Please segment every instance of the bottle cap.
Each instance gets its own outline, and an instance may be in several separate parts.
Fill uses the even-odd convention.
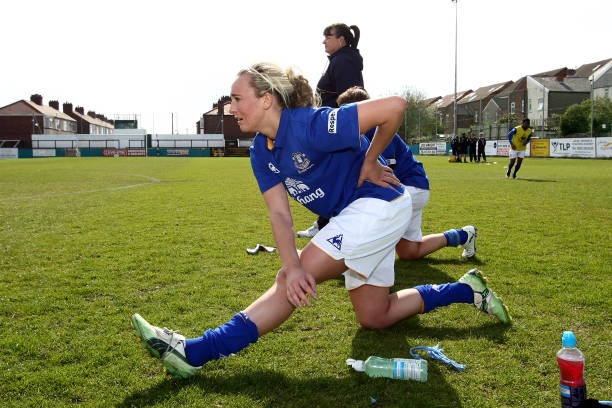
[[[565,331],[563,334],[562,339],[562,343],[563,347],[567,347],[571,348],[576,347],[576,339],[574,333],[571,331]]]
[[[353,367],[356,371],[360,372],[364,372],[365,370],[365,366],[364,361],[360,360],[348,359],[346,360],[346,364]]]

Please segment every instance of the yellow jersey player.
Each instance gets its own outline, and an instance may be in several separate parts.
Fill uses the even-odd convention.
[[[526,147],[531,138],[532,130],[530,127],[530,119],[524,118],[521,126],[517,126],[510,131],[507,136],[511,147],[509,154],[510,161],[506,175],[506,178],[510,178],[511,171],[516,161],[516,166],[512,178],[517,179],[517,173],[525,156]]]

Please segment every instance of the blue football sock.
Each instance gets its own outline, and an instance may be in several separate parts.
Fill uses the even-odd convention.
[[[452,229],[443,233],[446,238],[447,242],[447,246],[451,246],[455,247],[464,244],[467,240],[468,236],[467,232],[460,229]]]
[[[511,163],[511,165],[510,163],[507,171],[507,175],[510,175],[512,168],[514,165],[514,163]]]
[[[469,285],[459,282],[436,285],[420,285],[415,287],[419,292],[423,300],[424,306],[423,313],[426,313],[438,307],[445,306],[455,303],[468,303],[470,304],[474,302],[474,296],[472,288]]]
[[[228,322],[220,326],[214,330],[207,330],[202,337],[190,339],[186,339],[185,352],[187,359],[192,366],[200,366],[211,360],[226,357],[243,349],[252,343],[256,342],[258,338],[258,329],[254,322],[252,322],[244,312],[239,312]]]
[[[522,162],[521,164],[517,163],[514,171],[513,176],[516,176],[516,174],[521,166]]]

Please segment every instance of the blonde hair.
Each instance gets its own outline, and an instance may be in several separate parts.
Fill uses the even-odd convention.
[[[239,71],[237,76],[248,75],[252,86],[255,90],[256,95],[260,97],[267,93],[275,96],[283,108],[297,108],[317,105],[314,93],[307,80],[303,75],[295,73],[291,67],[284,70],[274,63],[264,62],[259,62]]]

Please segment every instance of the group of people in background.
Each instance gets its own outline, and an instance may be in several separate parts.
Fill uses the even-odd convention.
[[[482,161],[486,162],[486,154],[485,152],[486,140],[482,131],[477,139],[473,132],[468,139],[464,131],[459,139],[455,135],[451,141],[452,156],[450,161],[467,163],[467,156],[469,155],[470,162],[475,162],[480,163]]]
[[[530,127],[530,119],[524,118],[521,125],[515,127],[508,132],[507,137],[510,145],[509,154],[509,162],[506,174],[506,178],[517,179],[517,173],[521,166],[523,161],[528,143],[530,142],[533,131]],[[460,138],[452,137],[451,144],[452,155],[449,162],[460,162],[467,163],[468,154],[470,162],[480,163],[482,158],[486,163],[486,156],[485,151],[486,141],[482,132],[479,135],[478,140],[472,132],[469,139],[464,131]],[[514,166],[514,172],[511,171]]]

